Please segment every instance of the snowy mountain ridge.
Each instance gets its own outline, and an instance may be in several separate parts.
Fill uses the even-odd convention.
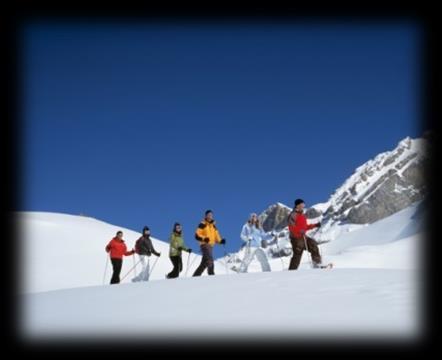
[[[407,137],[399,142],[394,150],[381,153],[373,159],[358,167],[355,171],[332,195],[326,204],[321,207],[326,208],[324,215],[325,219],[334,222],[338,221],[359,224],[371,223],[386,217],[424,198],[426,191],[424,176],[424,167],[428,158],[427,149],[428,142],[425,138],[413,139]]]
[[[427,193],[424,178],[424,168],[428,160],[427,149],[429,145],[427,138],[412,139],[407,137],[400,141],[395,149],[380,154],[358,167],[354,172],[330,197],[328,201],[316,204],[306,210],[306,218],[313,219],[321,217],[324,225],[319,232],[324,233],[337,224],[349,223],[354,224],[369,224],[391,215],[423,199]],[[287,225],[287,217],[292,208],[278,202],[261,213],[259,217],[265,231],[282,231]]]

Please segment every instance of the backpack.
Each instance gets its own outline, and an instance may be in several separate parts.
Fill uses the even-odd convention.
[[[136,241],[135,246],[135,253],[140,255],[141,253],[141,244],[142,238],[140,238]]]
[[[295,211],[293,211],[289,214],[288,219],[288,224],[289,232],[290,236],[294,236],[294,224],[296,220],[297,214]],[[293,224],[290,224],[290,220],[292,216],[294,217],[293,222]]]

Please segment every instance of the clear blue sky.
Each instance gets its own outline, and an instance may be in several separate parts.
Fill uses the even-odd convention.
[[[24,185],[22,210],[59,212],[73,214],[83,213],[120,226],[138,230],[147,224],[156,238],[167,239],[174,221],[183,223],[186,243],[196,250],[194,231],[205,210],[212,209],[229,251],[238,250],[240,229],[251,211],[260,212],[277,201],[290,205],[300,196],[310,205],[325,201],[358,166],[381,152],[392,149],[405,136],[421,136],[419,113],[420,80],[419,33],[412,24],[335,25],[317,24],[237,24],[154,23],[147,25],[83,24],[32,23],[23,32],[23,163]],[[222,247],[217,247],[216,256],[222,255]],[[126,238],[130,246],[135,240]]]

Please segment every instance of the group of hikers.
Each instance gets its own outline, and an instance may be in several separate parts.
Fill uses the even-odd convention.
[[[129,251],[123,239],[123,231],[118,231],[116,235],[107,245],[105,249],[109,254],[113,268],[113,272],[110,284],[119,284],[122,266],[123,256],[129,256],[137,254],[142,267],[141,272],[131,281],[148,281],[151,268],[148,259],[152,254],[158,257],[162,254],[156,251],[150,238],[150,229],[145,225],[141,237],[135,242],[135,248]],[[307,220],[304,214],[305,202],[301,199],[297,199],[291,212],[288,217],[289,235],[293,251],[293,253],[288,270],[296,270],[299,266],[303,251],[310,251],[314,267],[319,267],[322,262],[317,242],[312,238],[306,235],[307,231],[321,226],[321,223],[307,224]],[[256,213],[252,213],[242,229],[240,237],[246,247],[244,258],[240,265],[239,272],[246,273],[250,264],[255,257],[260,262],[262,271],[272,271],[265,252],[262,248],[266,241],[273,237],[273,233],[267,233],[263,230]],[[202,256],[201,263],[192,275],[200,277],[206,268],[209,275],[215,275],[214,269],[213,248],[215,244],[225,244],[226,240],[220,236],[211,210],[207,210],[203,219],[198,226],[195,232],[195,238],[199,243]],[[182,250],[191,253],[192,249],[185,245],[181,223],[175,223],[169,239],[169,255],[173,268],[165,277],[169,279],[177,278],[183,269],[182,256]]]

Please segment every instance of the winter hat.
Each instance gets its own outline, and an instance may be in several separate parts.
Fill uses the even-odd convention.
[[[143,234],[147,229],[147,231],[151,231],[150,230],[148,226],[144,226],[143,230]]]
[[[251,213],[249,217],[249,219],[253,219],[251,218],[255,216],[258,217],[256,213]]]
[[[304,200],[300,199],[296,199],[294,203],[295,207],[298,205],[302,203],[305,203]]]
[[[205,212],[205,216],[206,216],[210,213],[214,213],[213,212],[212,210],[208,210]]]
[[[181,226],[181,224],[177,222],[175,222],[173,228],[173,230],[174,232],[177,226]]]

